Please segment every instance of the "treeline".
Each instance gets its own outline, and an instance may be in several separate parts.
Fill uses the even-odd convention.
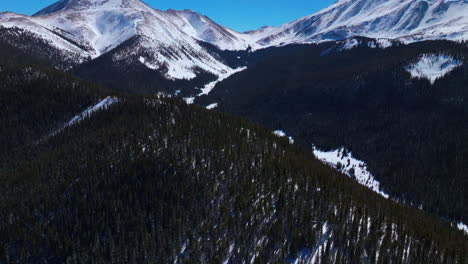
[[[198,92],[193,88],[202,87],[207,83],[216,79],[214,75],[201,69],[196,69],[197,77],[191,80],[176,80],[168,79],[165,75],[168,68],[164,65],[159,65],[160,69],[154,70],[149,68],[139,61],[140,58],[145,58],[149,63],[158,64],[160,63],[153,53],[148,51],[148,46],[146,48],[139,37],[135,37],[126,41],[111,51],[99,57],[76,66],[70,72],[84,79],[93,81],[103,86],[122,92],[133,94],[145,95],[146,94],[153,95],[157,93],[164,93],[168,95],[178,95],[181,97],[187,97],[194,96]],[[175,51],[168,48],[159,52],[175,57],[179,56]]]
[[[28,55],[30,59],[33,59],[54,68],[57,68],[63,70],[68,70],[82,62],[90,58],[84,58],[66,51],[61,50],[53,46],[45,40],[41,38],[37,35],[26,30],[14,27],[12,28],[6,28],[0,25],[0,45],[6,46],[9,45],[14,46],[15,48]],[[86,49],[86,47],[79,46],[80,44],[71,42],[79,48]],[[64,38],[64,40],[69,40],[62,35],[55,33],[59,38]],[[9,59],[8,53],[7,56],[2,58],[2,60]]]
[[[7,164],[15,155],[24,155],[24,151],[44,137],[52,133],[78,113],[82,111],[110,92],[91,83],[82,81],[65,73],[44,66],[39,59],[26,54],[15,47],[0,44],[0,105],[2,109],[0,113],[0,129],[2,135],[0,139],[0,166]]]

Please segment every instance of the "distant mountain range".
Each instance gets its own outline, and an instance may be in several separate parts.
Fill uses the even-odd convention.
[[[137,39],[132,47],[132,52],[115,55],[114,61],[121,61],[133,56],[138,61],[152,70],[162,71],[167,79],[173,80],[194,79],[201,71],[220,76],[233,70],[226,62],[210,53],[200,42],[205,42],[213,45],[222,50],[244,50],[250,48],[255,49],[292,44],[341,40],[356,36],[363,36],[375,38],[398,39],[404,42],[409,42],[432,39],[444,39],[457,40],[468,39],[468,5],[466,0],[438,0],[430,1],[414,0],[392,1],[380,0],[340,0],[328,8],[312,15],[278,27],[264,27],[257,30],[240,33],[218,24],[207,17],[191,10],[178,11],[174,10],[161,11],[153,8],[139,0],[62,0],[30,16],[8,13],[0,13],[0,25],[7,28],[16,27],[32,32],[69,56],[74,58],[79,63],[96,58],[111,51],[131,39]]]

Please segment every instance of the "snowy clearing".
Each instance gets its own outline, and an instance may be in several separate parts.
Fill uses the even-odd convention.
[[[382,191],[380,187],[380,184],[368,170],[365,162],[357,159],[352,156],[352,153],[347,151],[343,148],[337,150],[327,151],[322,151],[313,146],[313,152],[316,157],[321,161],[354,179],[360,184],[365,186],[387,199],[389,198],[389,195]]]
[[[413,78],[424,78],[429,80],[433,85],[436,80],[444,76],[456,68],[462,65],[462,61],[457,60],[450,56],[444,55],[436,55],[434,54],[428,55],[427,54],[422,56],[418,62],[407,67],[406,66],[406,71],[410,73]]]
[[[354,39],[349,39],[351,40],[346,40],[342,48],[342,50],[350,50],[358,46],[359,44],[358,40]]]

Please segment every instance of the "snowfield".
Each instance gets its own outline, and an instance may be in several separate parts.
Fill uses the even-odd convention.
[[[415,63],[406,67],[406,71],[410,73],[413,78],[424,78],[429,80],[433,85],[436,80],[443,77],[447,74],[452,71],[456,68],[463,65],[463,62],[455,59],[452,56],[431,54],[429,55],[424,55]]]

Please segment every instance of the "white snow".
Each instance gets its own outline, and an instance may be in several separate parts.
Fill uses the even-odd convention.
[[[201,93],[197,96],[207,95],[211,92],[218,83],[223,81],[233,75],[239,72],[243,71],[247,69],[247,67],[242,67],[228,71],[221,75],[219,77],[217,80],[207,84],[201,89]]]
[[[100,110],[106,109],[110,106],[116,103],[118,103],[119,99],[115,97],[113,97],[109,96],[99,102],[95,105],[89,107],[81,113],[77,115],[64,124],[63,126],[39,141],[43,141],[48,139],[57,135],[66,128],[77,124],[93,114],[94,113]]]
[[[223,264],[228,264],[231,256],[234,250],[235,245],[236,244],[232,243],[229,248],[229,252],[227,257],[226,260],[223,261]]]
[[[153,70],[156,70],[160,67],[157,65],[153,65],[155,64],[148,63],[144,57],[140,56],[139,59],[140,62],[147,67]]]
[[[114,104],[118,102],[118,99],[114,97],[108,96],[95,105],[88,108],[84,111],[78,115],[74,117],[68,122],[66,123],[65,127],[74,125],[80,122],[94,113],[100,110],[105,109]]]
[[[321,256],[323,250],[330,242],[330,234],[331,236],[330,228],[327,222],[325,222],[321,228],[321,237],[313,249],[305,248],[301,250],[298,254],[296,258],[291,260],[290,263],[295,264],[300,264],[304,263],[310,264],[319,263],[319,260]]]
[[[188,104],[193,104],[195,99],[195,97],[187,97],[182,99]]]
[[[286,133],[284,131],[280,130],[277,130],[273,132],[273,134],[279,137],[286,137]]]
[[[468,5],[462,0],[446,1],[442,0],[426,1],[404,0],[395,1],[381,0],[345,1],[341,0],[323,10],[279,27],[267,27],[254,31],[246,32],[255,43],[254,49],[261,47],[278,46],[297,43],[318,43],[325,40],[342,40],[357,36],[361,36],[379,39],[397,39],[407,42],[435,39],[461,40],[468,39]],[[428,4],[427,11],[422,5]],[[385,45],[390,43],[381,43]]]
[[[352,156],[352,153],[347,151],[343,148],[337,150],[327,151],[322,151],[313,146],[313,152],[316,157],[321,161],[338,170],[352,178],[356,180],[360,184],[365,186],[387,199],[389,198],[389,195],[382,191],[380,184],[368,170],[365,162],[357,159]]]
[[[387,39],[380,38],[376,40],[378,45],[379,45],[380,48],[385,49],[393,46],[393,42],[391,40]]]
[[[188,104],[193,104],[196,97],[207,95],[212,91],[219,82],[221,82],[226,79],[233,75],[246,69],[248,68],[246,67],[239,67],[241,68],[233,69],[229,70],[220,75],[217,80],[214,81],[207,84],[202,88],[200,93],[194,97],[190,97],[184,98],[185,102]],[[218,105],[219,104],[215,103],[208,106],[207,107],[208,109],[212,109],[218,106]]]
[[[244,50],[249,47],[256,49],[272,46],[279,46],[298,43],[318,43],[325,40],[342,40],[357,36],[362,36],[379,39],[399,39],[406,42],[435,39],[463,40],[468,38],[468,6],[464,0],[448,1],[439,0],[429,1],[402,0],[396,1],[379,0],[347,1],[340,0],[324,10],[278,27],[267,26],[257,30],[241,33],[220,25],[205,16],[190,10],[177,11],[173,10],[162,11],[152,8],[140,0],[71,0],[66,3],[66,8],[59,11],[31,17],[7,12],[0,14],[0,25],[7,27],[19,27],[36,33],[58,48],[66,50],[82,57],[97,57],[116,47],[132,37],[141,36],[148,40],[142,45],[153,53],[154,57],[147,66],[153,67],[158,62],[164,62],[169,70],[168,77],[186,79],[193,78],[193,65],[209,65],[210,72],[217,74],[228,68],[199,45],[198,41],[205,41],[225,50]],[[392,43],[381,40],[379,44],[387,48]],[[424,10],[420,6],[423,2],[428,4],[428,9]],[[72,42],[77,43],[87,48],[82,49]],[[347,48],[352,47],[355,43],[349,42]],[[54,33],[59,33],[67,38],[63,38]]]
[[[0,14],[0,26],[9,27],[17,27],[33,32],[59,49],[66,51],[76,56],[79,61],[98,57],[134,37],[139,37],[139,53],[129,51],[116,56],[116,60],[123,61],[134,54],[138,60],[152,70],[167,69],[166,75],[167,79],[194,79],[201,69],[221,77],[233,70],[201,46],[199,41],[204,41],[226,50],[244,50],[249,47],[254,50],[271,46],[279,46],[298,43],[317,43],[327,40],[343,40],[356,36],[364,36],[378,39],[377,45],[384,48],[391,45],[391,40],[398,39],[404,42],[411,42],[430,39],[440,39],[461,40],[468,39],[468,5],[463,1],[426,1],[430,7],[421,14],[421,9],[417,6],[424,1],[404,0],[397,1],[369,0],[357,7],[355,1],[338,1],[329,8],[279,27],[268,26],[254,31],[240,33],[216,23],[207,17],[190,10],[177,11],[173,10],[162,11],[152,8],[140,0],[70,0],[62,10],[31,17],[7,12]],[[348,49],[356,46],[357,42],[352,40],[344,46]],[[209,84],[202,89],[207,94],[215,84]]]
[[[345,42],[342,49],[345,50],[349,50],[354,48],[359,45],[359,44],[358,40],[354,39],[350,39],[346,41]]]
[[[457,224],[457,228],[462,231],[467,235],[468,235],[468,226],[465,224],[460,222],[460,223]]]
[[[360,40],[356,38],[352,37],[353,38],[350,38],[340,42],[341,47],[338,49],[341,51],[350,50],[355,48],[361,45],[365,45],[371,48],[376,48],[385,49],[393,46],[393,43],[397,41],[395,40],[386,39],[380,38],[376,39]],[[325,52],[322,54],[326,54],[329,52]]]
[[[282,130],[276,130],[272,132],[274,133],[273,134],[278,137],[287,137],[289,140],[290,144],[294,144],[294,140],[293,137],[288,137],[284,131]]]
[[[324,223],[323,227],[322,225],[322,237],[315,249],[314,249],[312,257],[310,261],[310,263],[317,263],[318,259],[319,258],[323,248],[326,247],[327,244],[326,244],[329,238],[329,228],[327,223]]]
[[[433,85],[437,79],[441,78],[459,66],[463,65],[462,61],[454,59],[453,57],[447,55],[433,54],[425,54],[415,63],[406,67],[406,70],[410,73],[413,78],[424,78],[429,80]]]
[[[212,104],[211,104],[207,106],[206,105],[206,109],[211,110],[217,107],[218,107],[218,103],[214,103]]]
[[[0,13],[0,26],[11,27],[18,27],[33,32],[59,49],[69,52],[84,60],[101,56],[133,37],[137,37],[137,46],[113,56],[114,62],[125,61],[133,55],[143,64],[153,70],[165,69],[165,77],[169,79],[193,79],[202,70],[221,77],[233,70],[222,61],[200,45],[199,41],[205,41],[218,46],[222,49],[244,49],[248,47],[247,41],[241,38],[241,34],[217,24],[204,16],[189,10],[179,11],[170,10],[166,11],[154,9],[139,0],[70,0],[62,10],[33,17],[11,13]]]

